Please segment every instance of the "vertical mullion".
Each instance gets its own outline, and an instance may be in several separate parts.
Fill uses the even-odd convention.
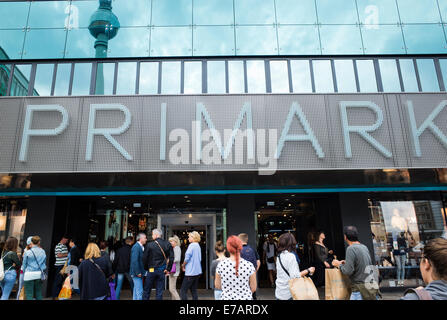
[[[161,94],[162,86],[162,62],[161,60],[157,63],[159,63],[158,76],[158,86],[157,93],[160,94]]]
[[[272,92],[271,79],[270,59],[265,59],[264,62],[265,75],[266,93],[270,93]]]
[[[225,78],[226,92],[228,95],[229,91],[229,73],[228,60],[225,60]]]
[[[397,57],[395,60],[396,60],[396,65],[398,73],[399,80],[401,89],[401,92],[404,92],[405,91],[403,79],[400,65],[400,61]]]
[[[247,70],[247,62],[244,58],[243,62],[243,66],[244,82],[244,92],[247,93],[248,93],[248,87]]]
[[[360,85],[358,71],[357,65],[356,61],[358,60],[354,59],[352,60],[353,64],[354,72],[355,77],[356,87],[357,92],[360,92]]]
[[[372,60],[374,61],[373,62],[376,78],[376,83],[378,91],[379,92],[383,92],[383,86],[381,74],[379,62],[377,58],[376,58]]]
[[[338,92],[337,78],[336,76],[335,63],[333,59],[330,60],[331,65],[332,77],[333,82],[334,92]]]
[[[13,79],[14,75],[15,68],[15,64],[11,64],[10,74],[9,77],[7,87],[6,96],[10,96],[11,94],[12,79]]]
[[[71,96],[72,94],[73,81],[75,69],[75,63],[71,63],[71,67],[70,76],[69,84],[68,95]]]
[[[114,78],[113,85],[113,95],[116,95],[117,85],[118,69],[118,62],[115,62]]]
[[[53,74],[51,88],[50,95],[53,96],[54,96],[55,87],[56,79],[57,75],[58,63],[54,63],[53,68]]]
[[[440,65],[439,58],[434,58],[433,61],[434,63],[439,85],[440,91],[446,91],[445,84],[442,75],[442,73]]]
[[[141,61],[137,61],[136,79],[135,82],[135,94],[137,95],[139,94],[139,90],[140,74],[140,67]]]
[[[290,59],[287,59],[288,78],[289,88],[289,93],[293,93],[293,82],[291,68],[291,64]]]
[[[206,60],[202,60],[202,93],[208,93],[208,89],[207,80],[208,79],[207,74],[208,74],[207,69],[207,62]]]
[[[29,80],[28,87],[28,91],[27,96],[32,96],[33,94],[36,73],[37,65],[36,63],[33,63],[31,67],[30,82]]]
[[[422,92],[422,88],[419,72],[417,62],[415,58],[411,59],[413,60],[413,64],[416,76],[418,88],[419,93],[420,92]]]
[[[185,74],[184,69],[184,65],[185,61],[183,59],[181,62],[180,78],[181,76],[180,89],[180,93],[183,94],[184,94],[184,78]]]
[[[94,61],[92,65],[91,77],[90,84],[90,95],[95,95],[96,91],[96,84],[97,70],[98,62]]]
[[[308,62],[309,60],[309,67],[311,79],[312,91],[314,93],[316,92],[315,83],[313,67],[313,59],[309,59]]]

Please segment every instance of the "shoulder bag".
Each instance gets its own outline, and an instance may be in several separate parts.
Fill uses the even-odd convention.
[[[161,246],[158,242],[158,241],[155,240],[154,242],[157,244],[161,251],[164,257],[166,264],[167,267],[168,265],[168,260],[164,251]],[[175,263],[173,263],[170,273],[175,273],[176,271],[176,267]]]
[[[95,265],[95,266],[101,273],[105,278],[107,284],[106,287],[107,294],[106,297],[107,300],[112,300],[112,288],[106,275],[99,265],[94,262],[92,258],[88,259],[91,263]],[[113,299],[113,300],[117,300],[115,299]]]
[[[6,272],[10,270],[13,267],[11,266],[8,270],[4,271],[4,261],[3,259],[11,252],[9,252],[7,253],[0,258],[0,281],[3,281],[4,277]]]
[[[32,249],[29,250],[32,252],[32,253],[38,265],[39,269],[41,273],[41,280],[43,281],[47,280],[47,276],[46,272],[43,271],[40,266],[35,254],[34,253]]]

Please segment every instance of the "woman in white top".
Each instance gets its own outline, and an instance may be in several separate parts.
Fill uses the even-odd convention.
[[[170,290],[172,300],[180,300],[180,297],[176,289],[176,284],[180,271],[181,254],[180,243],[178,236],[174,236],[168,239],[173,248],[174,254],[175,273],[170,273],[169,276],[169,292]]]
[[[236,236],[230,236],[227,241],[227,250],[230,254],[230,258],[224,260],[219,263],[216,270],[215,288],[222,291],[221,300],[252,300],[252,293],[256,291],[256,271],[252,263],[240,257],[240,253],[242,249],[242,241]]]
[[[289,279],[298,278],[306,275],[310,275],[316,270],[313,266],[301,272],[300,271],[296,257],[294,253],[296,246],[296,241],[294,236],[290,233],[286,233],[279,236],[278,253],[278,257],[276,261],[276,267],[277,273],[275,294],[276,300],[292,300],[292,296],[289,287]]]

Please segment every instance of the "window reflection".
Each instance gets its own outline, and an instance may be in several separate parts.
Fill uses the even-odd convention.
[[[379,65],[381,74],[383,89],[384,92],[399,92],[401,91],[398,73],[396,62],[394,59],[379,59]]]
[[[277,54],[276,29],[272,26],[240,26],[236,28],[236,46],[238,55],[268,55]]]
[[[437,0],[426,0],[422,1],[416,0],[397,0],[400,15],[402,23],[436,23],[441,22],[437,2]],[[443,0],[439,1],[442,2]]]
[[[440,59],[439,62],[440,62],[440,66],[443,79],[444,83],[444,87],[447,92],[447,59]]]
[[[360,27],[353,25],[321,25],[320,28],[320,32],[322,51],[323,54],[339,54],[343,52],[349,52],[353,54],[362,54],[363,50],[360,33]]]
[[[207,61],[207,89],[208,93],[214,93],[221,94],[226,93],[226,89],[225,66],[225,61]]]
[[[335,6],[333,0],[317,0],[316,2],[319,22],[325,24],[325,23],[332,24],[354,24],[358,23],[358,18],[355,0],[337,0],[337,4]]]
[[[398,25],[364,25],[361,30],[363,39],[364,48],[366,54],[404,54],[406,53],[404,44],[403,39],[401,27]]]
[[[193,61],[191,62],[184,62],[184,94],[198,94],[202,93],[202,61]]]
[[[121,27],[138,26],[149,26],[150,22],[150,9],[151,1],[145,0],[114,0],[112,4],[112,8],[113,12],[119,19]],[[95,8],[92,12],[96,10]],[[137,10],[134,8],[138,8]]]
[[[140,64],[140,70],[139,93],[141,94],[158,94],[158,78],[159,62],[144,62]]]
[[[30,8],[28,22],[28,27],[35,28],[64,28],[66,25],[66,20],[69,14],[70,10],[70,1],[32,1]]]
[[[135,94],[136,72],[137,67],[136,62],[119,62],[118,66],[117,85],[116,94],[127,95]]]
[[[405,92],[419,92],[418,87],[416,75],[414,68],[414,64],[412,59],[400,59],[399,61],[402,77]]]
[[[349,92],[347,93],[357,92],[353,63],[352,60],[335,60],[334,63],[336,75],[337,85],[338,92]]]
[[[56,58],[62,58],[64,55],[64,50],[66,35],[66,31],[63,29],[30,29],[26,34],[24,47],[23,58],[26,59],[44,59],[49,57]]]
[[[192,33],[192,27],[154,27],[151,31],[151,56],[163,57],[164,56],[191,56],[192,52],[192,45],[191,41]]]
[[[162,64],[162,79],[161,94],[180,94],[180,87],[181,63],[178,61],[163,61]]]
[[[329,60],[312,60],[315,83],[315,89],[317,93],[330,93],[334,92],[334,88],[332,74],[331,64]]]
[[[22,52],[25,35],[25,32],[22,30],[0,30],[0,60],[16,59],[20,59],[22,56]]]
[[[356,62],[358,73],[360,92],[376,92],[378,91],[375,73],[374,65],[372,60],[366,60],[360,59],[362,60],[356,60]]]
[[[247,66],[247,79],[248,93],[266,93],[265,72],[265,66],[264,61],[256,60],[249,60],[246,62]]]
[[[11,72],[11,65],[0,64],[0,96],[5,96],[7,95],[8,83],[10,78]]]
[[[52,79],[53,79],[54,64],[37,64],[36,69],[36,73],[34,85],[35,93],[34,95],[45,96],[50,96],[51,94]]]
[[[291,69],[293,89],[293,93],[311,93],[312,89],[310,69],[308,60],[291,60]]]
[[[318,27],[315,25],[308,25],[292,26],[288,25],[286,26],[282,25],[278,27],[278,31],[279,51],[281,55],[314,54],[314,55],[321,54],[319,37],[318,32]]]
[[[13,76],[13,80],[11,86],[10,96],[27,96],[30,78],[31,70],[31,65],[27,64],[25,65],[15,65]]]
[[[13,28],[22,28],[26,26],[27,22],[28,14],[29,12],[30,2],[22,2],[2,1],[0,4],[0,28],[4,29]]]
[[[439,24],[428,24],[424,25],[420,24],[418,25],[403,25],[403,30],[406,44],[407,48],[407,53],[412,54],[418,54],[429,53],[436,54],[443,53],[447,52],[447,48],[445,39],[443,36],[444,32],[442,26]]]
[[[436,92],[440,91],[439,85],[435,68],[433,59],[417,59],[417,63],[418,71],[422,89],[423,92]]]
[[[115,38],[109,41],[109,46],[108,44],[109,52],[108,57],[141,57],[149,55],[149,29],[140,27],[138,28],[125,28],[121,27],[119,30]]]
[[[66,63],[64,64],[59,64],[57,65],[57,69],[54,94],[56,96],[64,96],[68,95],[69,88],[69,84],[71,69],[71,65],[70,63]]]
[[[80,28],[78,29],[72,29],[67,32],[66,49],[65,58],[91,58],[95,56],[94,42],[95,40],[90,34],[88,29],[84,28],[85,29]]]
[[[312,24],[317,23],[316,11],[315,4],[315,0],[302,0],[298,1],[294,0],[281,0],[275,2],[276,6],[277,22],[280,24]]]
[[[233,0],[194,0],[193,6],[194,24],[197,25],[227,25],[234,24]]]
[[[115,68],[115,63],[98,63],[97,68],[96,83],[95,94],[100,95],[104,94],[105,95],[113,95],[113,87]]]
[[[187,26],[192,25],[192,1],[188,0],[153,0],[152,5],[152,24],[156,26]]]
[[[228,66],[229,88],[229,93],[243,93],[245,92],[244,87],[244,72],[243,61],[228,61]]]
[[[396,4],[394,0],[357,0],[358,10],[361,23],[366,24],[372,25],[383,24],[397,24],[399,21],[399,17]]]
[[[72,95],[88,95],[90,90],[91,68],[91,63],[76,63],[74,67],[74,72],[72,88]]]
[[[270,65],[271,85],[272,93],[288,93],[289,89],[288,72],[287,61],[282,61],[274,60],[270,61]]]
[[[209,56],[230,55],[234,55],[235,50],[234,45],[234,26],[198,26],[193,28],[193,34],[194,56]]]
[[[236,24],[275,24],[275,9],[273,0],[265,0],[261,1],[255,0],[234,0],[235,6],[235,10]]]

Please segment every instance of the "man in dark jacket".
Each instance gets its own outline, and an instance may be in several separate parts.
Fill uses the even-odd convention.
[[[130,274],[132,278],[134,286],[133,293],[133,300],[142,300],[143,290],[143,277],[145,274],[143,262],[143,257],[144,247],[147,241],[147,237],[145,233],[139,233],[136,238],[137,242],[133,245],[131,251]]]
[[[81,252],[79,248],[76,244],[78,242],[74,239],[71,239],[69,243],[69,248],[70,246],[68,265],[73,265],[78,267],[82,261],[82,256]]]
[[[125,239],[125,245],[118,249],[115,255],[115,258],[113,262],[113,271],[117,274],[116,297],[117,300],[120,300],[120,294],[123,282],[125,276],[128,281],[130,285],[132,292],[133,290],[133,282],[130,276],[130,265],[131,251],[133,243],[133,238],[134,237],[130,236]]]
[[[161,238],[162,232],[158,229],[154,229],[152,232],[153,241],[147,244],[145,248],[143,258],[144,268],[148,271],[144,285],[143,300],[149,300],[152,287],[155,283],[156,291],[156,300],[162,300],[163,290],[164,290],[165,278],[169,273],[172,268],[173,260],[174,262],[174,252],[171,244],[167,241]]]
[[[257,273],[261,264],[259,255],[256,250],[255,250],[249,245],[248,244],[248,236],[246,233],[242,233],[238,235],[239,239],[242,241],[243,246],[242,250],[240,254],[242,258],[252,263]],[[257,301],[256,293],[257,292],[253,292],[253,299]]]

